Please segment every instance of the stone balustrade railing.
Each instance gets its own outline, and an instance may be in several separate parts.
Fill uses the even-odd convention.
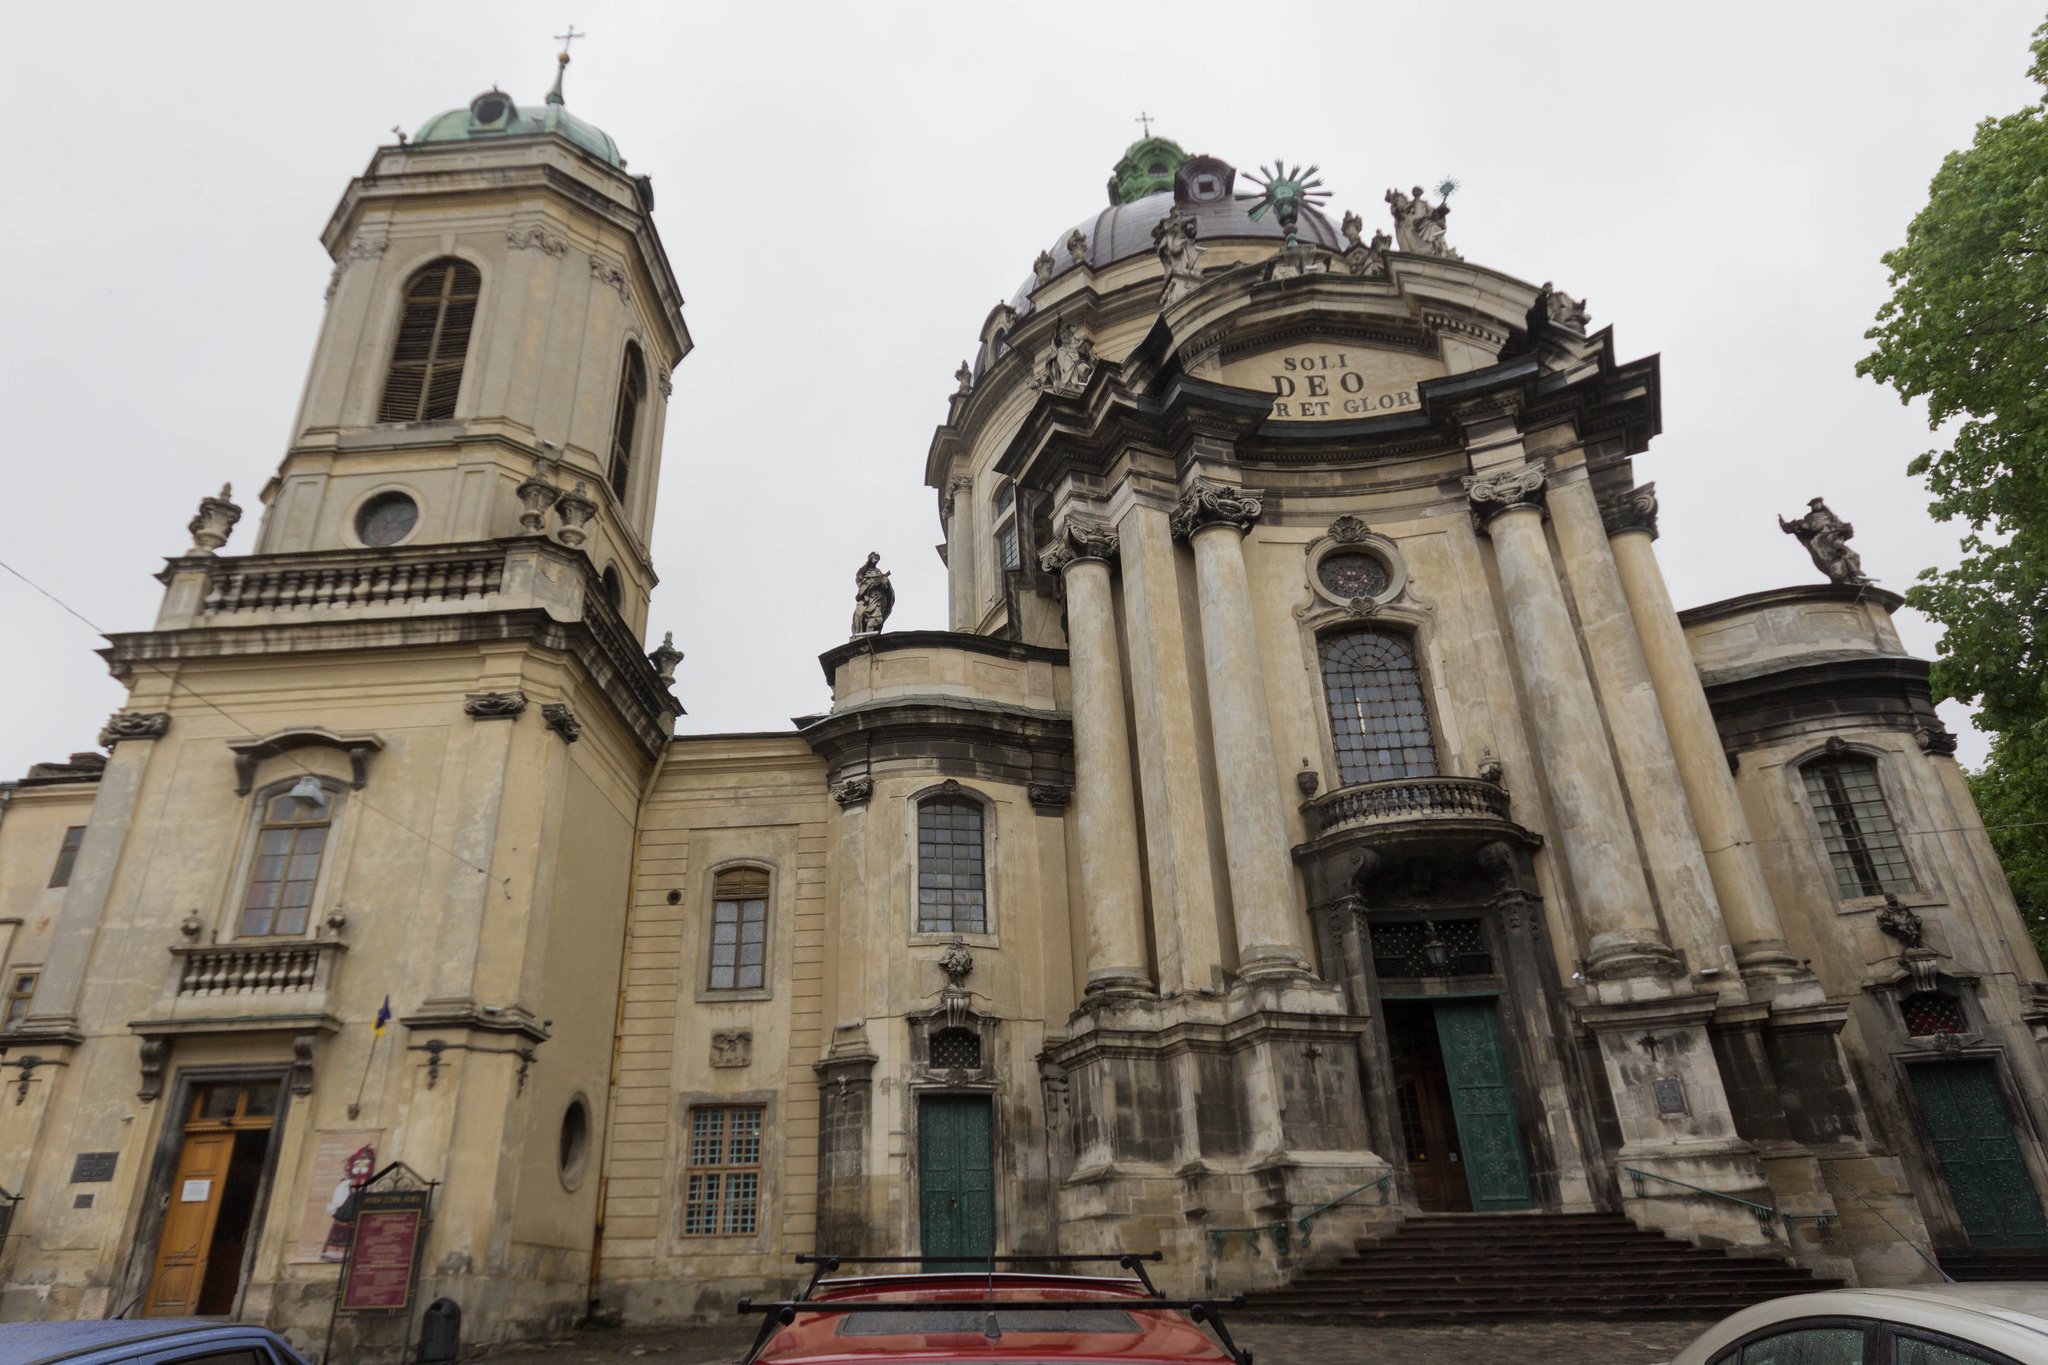
[[[222,561],[210,575],[201,610],[208,616],[242,612],[335,608],[482,597],[498,591],[504,579],[505,551],[497,546],[462,545],[403,551],[369,551],[358,555],[264,556]]]
[[[1488,819],[1506,821],[1509,817],[1509,796],[1500,784],[1477,778],[1439,776],[1395,779],[1338,788],[1307,803],[1305,813],[1311,837],[1342,829],[1368,825],[1440,819]]]
[[[332,939],[198,946],[179,946],[171,949],[178,959],[173,992],[176,997],[269,995],[323,991],[330,983],[334,961],[344,945]]]

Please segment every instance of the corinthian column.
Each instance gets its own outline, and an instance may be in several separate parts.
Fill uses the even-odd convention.
[[[1117,535],[1107,528],[1069,521],[1039,558],[1046,571],[1063,575],[1066,596],[1075,756],[1074,830],[1078,848],[1087,954],[1087,992],[1151,990],[1143,934],[1139,844],[1124,695],[1110,582],[1110,561],[1118,551]]]
[[[1706,863],[1738,963],[1746,979],[1806,977],[1787,946],[1782,926],[1695,664],[1654,554],[1657,508],[1654,486],[1645,484],[1609,500],[1602,509],[1614,559],[1705,854]]]
[[[1660,932],[1598,706],[1543,527],[1545,475],[1540,467],[1527,466],[1465,480],[1474,517],[1493,542],[1514,648],[1531,704],[1531,724],[1542,758],[1560,845],[1576,892],[1576,907],[1587,937],[1587,975],[1595,981],[1668,976],[1677,969],[1675,957]]]
[[[1306,971],[1284,807],[1258,655],[1257,636],[1242,547],[1242,536],[1262,511],[1262,498],[1255,491],[1199,480],[1181,499],[1170,521],[1175,537],[1189,540],[1194,554],[1211,727],[1241,976],[1294,976]]]

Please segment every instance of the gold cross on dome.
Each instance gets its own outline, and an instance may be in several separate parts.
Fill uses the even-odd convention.
[[[586,33],[575,30],[572,22],[565,34],[561,35],[554,35],[555,39],[562,44],[562,52],[566,56],[574,39],[589,35]]]
[[[1150,124],[1154,118],[1141,110],[1141,113],[1134,121],[1140,122],[1144,136],[1149,137],[1150,133]]]

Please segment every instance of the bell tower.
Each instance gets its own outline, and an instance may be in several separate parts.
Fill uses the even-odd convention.
[[[670,373],[691,347],[680,294],[652,221],[653,190],[647,177],[630,175],[613,139],[569,111],[562,93],[567,52],[543,104],[522,107],[496,88],[428,121],[415,136],[381,148],[344,194],[321,235],[334,265],[324,319],[285,458],[264,492],[257,554],[460,543],[542,532],[584,551],[629,627],[640,634],[654,577],[649,548]]]

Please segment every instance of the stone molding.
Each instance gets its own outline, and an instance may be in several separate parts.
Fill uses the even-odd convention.
[[[874,783],[871,776],[860,775],[847,778],[831,789],[832,798],[843,810],[866,804],[873,796]]]
[[[384,748],[383,739],[370,732],[333,732],[317,727],[296,727],[283,729],[260,738],[230,741],[228,746],[233,754],[237,780],[236,795],[247,796],[253,788],[256,768],[262,761],[305,746],[331,748],[346,754],[351,766],[350,788],[360,790],[366,785],[368,757]]]
[[[1327,533],[1332,540],[1339,544],[1349,545],[1364,542],[1371,534],[1370,528],[1364,520],[1354,515],[1344,514],[1331,523]]]
[[[169,712],[116,712],[111,715],[98,736],[99,745],[110,749],[123,740],[156,739],[166,734],[170,724]]]
[[[547,728],[557,733],[565,744],[577,742],[582,736],[582,724],[568,705],[564,703],[542,703],[541,710],[544,722]]]
[[[474,719],[516,719],[528,706],[528,699],[523,690],[513,689],[509,691],[472,693],[467,696],[464,703],[464,712]]]
[[[1521,468],[1488,475],[1466,476],[1463,481],[1476,527],[1482,531],[1501,515],[1523,509],[1542,511],[1547,478],[1541,465],[1526,465]]]
[[[591,278],[599,283],[614,289],[623,304],[630,305],[632,299],[628,277],[623,266],[594,253],[589,258]]]
[[[1181,495],[1170,517],[1170,530],[1176,540],[1188,540],[1197,531],[1212,526],[1231,526],[1243,534],[1262,514],[1264,509],[1263,492],[1204,479],[1198,480]]]
[[[508,249],[537,249],[552,257],[562,257],[570,246],[566,239],[547,230],[545,226],[537,223],[517,226],[506,229],[505,239]]]
[[[1072,785],[1067,783],[1033,782],[1027,785],[1027,797],[1034,809],[1044,813],[1060,813],[1070,804],[1073,793]]]
[[[1659,506],[1655,491],[1655,483],[1650,482],[1601,496],[1598,503],[1606,533],[1610,538],[1623,533],[1639,531],[1648,533],[1652,540],[1657,539]]]
[[[331,302],[346,271],[356,261],[381,257],[389,247],[388,239],[357,236],[337,258],[323,297],[326,302]]]

